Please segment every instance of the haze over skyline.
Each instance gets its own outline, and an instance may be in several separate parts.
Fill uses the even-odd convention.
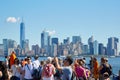
[[[53,33],[54,34],[50,37],[58,37],[60,42],[62,42],[64,38],[69,37],[70,37],[70,40],[72,40],[72,36],[81,36],[82,40],[83,43],[87,44],[88,39],[90,36],[94,36],[94,40],[98,40],[98,42],[103,43],[106,45],[109,37],[116,37],[120,39],[120,4],[120,0],[114,0],[116,1],[110,0],[63,0],[34,0],[36,1],[30,0],[18,0],[20,1],[14,0],[4,0],[0,1],[0,44],[2,43],[2,39],[6,38],[15,40],[19,45],[20,41],[20,22],[22,21],[22,17],[25,24],[25,35],[26,39],[30,39],[29,40],[30,45],[35,44],[36,44],[40,45],[41,35],[42,31],[45,29],[48,31]]]

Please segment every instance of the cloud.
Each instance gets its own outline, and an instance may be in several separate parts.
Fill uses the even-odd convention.
[[[51,31],[45,31],[49,33],[49,35],[53,35],[57,32],[55,30]]]
[[[20,20],[19,16],[18,18],[12,17],[8,17],[6,20],[6,22],[15,23],[20,21]]]

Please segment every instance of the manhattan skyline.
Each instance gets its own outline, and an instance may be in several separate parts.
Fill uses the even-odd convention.
[[[82,40],[83,43],[88,44],[88,42],[87,42],[89,37],[94,36],[94,40],[98,40],[98,42],[103,43],[104,43],[105,47],[107,43],[109,37],[116,37],[120,39],[120,9],[120,1],[118,0],[112,1],[114,0],[98,0],[100,1],[92,0],[85,0],[87,1],[79,0],[74,0],[76,1],[68,0],[62,0],[58,1],[52,0],[45,0],[47,1],[39,0],[34,1],[26,0],[22,0],[18,1],[14,0],[10,1],[6,0],[7,1],[0,1],[0,8],[1,12],[0,17],[0,35],[1,35],[0,39],[0,43],[2,43],[2,41],[4,38],[16,40],[19,45],[20,43],[20,24],[22,20],[22,16],[23,17],[23,21],[25,24],[25,33],[26,39],[29,39],[30,46],[34,44],[38,44],[40,47],[41,34],[44,29],[54,34],[50,37],[58,37],[60,42],[62,42],[64,38],[70,37],[71,42],[72,40],[72,36],[81,36]]]

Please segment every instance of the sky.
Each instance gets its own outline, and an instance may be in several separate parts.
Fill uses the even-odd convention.
[[[20,41],[20,22],[22,21],[22,17],[25,24],[25,38],[30,40],[29,41],[30,45],[37,44],[41,45],[40,40],[42,31],[45,29],[50,32],[52,33],[51,37],[58,37],[60,42],[62,42],[64,38],[70,37],[70,41],[72,41],[72,36],[81,36],[82,40],[83,43],[87,44],[88,38],[92,36],[94,37],[94,40],[98,40],[99,43],[104,43],[106,46],[109,37],[115,37],[120,38],[120,0],[0,0],[0,44],[4,43],[1,41],[6,38],[15,40],[19,45]]]

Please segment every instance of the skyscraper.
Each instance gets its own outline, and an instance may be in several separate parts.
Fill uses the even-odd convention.
[[[108,38],[107,50],[107,54],[110,55],[118,55],[118,45],[119,39],[115,37],[110,37],[112,38]]]
[[[48,56],[49,54],[50,50],[49,52],[50,48],[50,38],[49,33],[44,30],[41,34],[41,48],[45,49],[45,52]]]
[[[68,36],[66,40],[65,38],[63,41],[64,44],[69,44],[70,42],[70,38]]]
[[[99,49],[98,47],[99,51],[99,55],[105,55],[104,52],[104,45],[101,43],[99,43]]]
[[[89,54],[93,54],[94,52],[93,43],[94,39],[93,41],[93,36],[92,36],[88,39],[89,51],[90,51]]]
[[[8,39],[3,39],[4,51],[4,55],[7,56],[8,54]]]
[[[72,36],[72,41],[74,44],[78,42],[81,42],[81,37],[79,36]]]
[[[52,44],[54,44],[58,45],[58,38],[52,38]]]
[[[87,53],[89,52],[88,45],[83,45],[83,52],[81,53],[85,54],[89,54]]]
[[[39,45],[35,44],[37,45],[32,45],[32,49],[34,52],[34,54],[40,55],[39,52],[40,54],[40,50]]]
[[[0,44],[0,55],[4,56],[4,45],[2,44]]]
[[[92,54],[97,55],[98,55],[98,41],[96,39],[93,43],[94,53]]]
[[[23,21],[20,23],[20,46],[23,50],[24,46],[25,36],[25,25]]]

